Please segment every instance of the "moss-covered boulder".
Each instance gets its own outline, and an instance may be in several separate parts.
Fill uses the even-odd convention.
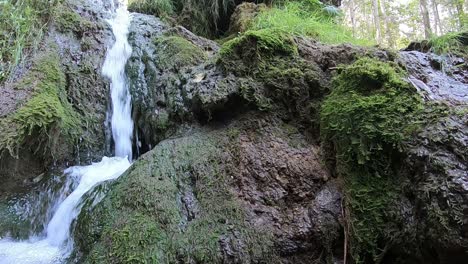
[[[88,262],[93,263],[120,263],[132,260],[159,263],[184,262],[217,263],[228,260],[245,263],[269,259],[269,235],[253,229],[245,220],[245,212],[230,190],[228,184],[231,180],[219,158],[224,155],[219,147],[220,139],[216,133],[200,134],[163,142],[136,162],[128,172],[112,185],[110,193],[106,197],[96,208],[85,208],[79,218],[75,237]]]
[[[332,93],[324,99],[321,109],[321,134],[324,141],[333,143],[335,164],[338,174],[342,178],[346,204],[347,230],[350,236],[349,245],[352,258],[359,263],[387,261],[395,263],[460,263],[468,244],[463,229],[466,224],[462,219],[466,190],[459,182],[465,169],[460,153],[466,153],[466,144],[462,143],[466,133],[462,131],[465,126],[462,118],[445,105],[432,101],[424,102],[422,94],[406,80],[407,73],[394,63],[367,58],[361,58],[353,64],[342,69],[340,73],[334,80]],[[435,147],[439,139],[452,147],[448,149],[441,146]],[[443,127],[447,125],[451,127],[452,135]],[[438,179],[445,179],[444,185]]]
[[[46,166],[54,161],[64,161],[73,154],[73,147],[81,133],[81,120],[67,99],[65,84],[65,76],[61,68],[57,51],[51,43],[52,47],[40,54],[35,60],[32,69],[21,79],[16,88],[30,90],[32,94],[31,98],[15,111],[0,119],[0,132],[2,136],[0,143],[0,151],[2,159],[1,178],[6,183],[2,185],[6,191],[16,185],[21,185],[24,176],[31,178],[37,176]],[[30,168],[16,165],[22,161],[28,164],[27,159],[32,159]]]
[[[248,116],[225,127],[214,129],[210,128],[193,131],[179,138],[163,141],[151,151],[143,155],[118,181],[106,186],[110,190],[104,199],[93,209],[91,200],[87,202],[78,219],[75,232],[75,240],[79,250],[76,255],[84,262],[97,263],[125,262],[129,260],[159,263],[177,262],[188,263],[264,263],[281,261],[287,263],[308,263],[312,259],[322,260],[333,255],[333,245],[340,236],[339,214],[341,197],[320,162],[316,147],[309,145],[298,132],[274,117],[253,116]]]

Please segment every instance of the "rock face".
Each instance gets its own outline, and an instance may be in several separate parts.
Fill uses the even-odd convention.
[[[120,262],[132,252],[120,249],[137,247],[138,259],[156,258],[155,262],[214,263],[253,263],[271,261],[285,263],[310,263],[311,259],[319,262],[342,258],[343,234],[340,184],[333,179],[323,163],[316,127],[309,128],[308,124],[319,122],[309,120],[307,100],[322,99],[328,89],[332,68],[341,63],[350,62],[358,55],[367,51],[346,46],[328,47],[303,39],[293,40],[299,43],[299,53],[283,56],[277,53],[269,63],[285,63],[279,67],[292,67],[291,75],[258,77],[250,78],[243,69],[251,66],[243,57],[242,50],[234,57],[229,57],[239,68],[231,67],[226,60],[219,59],[218,47],[214,42],[198,37],[181,27],[169,28],[151,16],[135,14],[131,27],[130,40],[135,50],[127,66],[134,107],[134,118],[139,139],[140,153],[145,152],[129,172],[107,188],[111,191],[97,207],[86,206],[77,222],[75,236],[78,247],[76,258],[90,262]],[[116,242],[126,236],[127,229],[132,235],[122,244]],[[289,82],[298,93],[287,91]],[[318,62],[328,61],[319,68]],[[111,247],[104,241],[113,241]]]
[[[412,51],[402,53],[402,59],[408,69],[410,82],[420,90],[426,101],[433,104],[443,105],[446,114],[430,123],[414,138],[408,144],[408,155],[405,160],[404,173],[408,181],[406,185],[407,192],[411,192],[413,209],[412,219],[420,239],[435,251],[432,260],[426,259],[426,263],[463,263],[468,249],[468,169],[467,165],[468,149],[468,119],[466,114],[468,109],[468,73],[466,63],[462,58],[452,58],[444,59],[434,54],[428,54]]]
[[[302,135],[276,117],[252,114],[246,114],[237,121],[221,127],[216,125],[192,131],[187,135],[161,142],[151,151],[143,155],[130,171],[109,187],[110,191],[106,197],[97,207],[83,210],[77,223],[76,240],[86,261],[120,262],[136,252],[140,260],[151,259],[157,262],[181,261],[185,263],[253,263],[271,261],[286,263],[310,263],[311,258],[319,260],[322,251],[332,254],[333,243],[342,233],[339,221],[341,196],[335,184],[320,161],[320,154],[317,147],[308,144]],[[127,229],[132,235],[121,244],[116,244],[120,237],[126,236]],[[121,246],[136,249],[131,251],[122,250]],[[113,241],[111,246],[105,245],[105,241]]]
[[[195,35],[183,27],[171,27],[153,16],[134,14],[128,39],[134,51],[126,67],[133,103],[135,150],[139,157],[128,171],[117,180],[98,186],[90,193],[74,226],[75,250],[71,260],[86,263],[126,263],[132,260],[153,263],[333,263],[351,262],[362,263],[465,263],[468,245],[467,104],[467,70],[462,58],[453,58],[449,61],[431,54],[408,51],[398,55],[375,49],[343,45],[329,46],[269,29],[246,32],[220,46],[215,42]],[[11,132],[5,124],[21,125],[25,106],[37,101],[53,114],[51,118],[39,119],[45,130],[28,130],[17,151],[2,137],[1,178],[0,195],[40,180],[46,167],[54,161],[61,163],[73,160],[76,154],[82,161],[108,153],[111,142],[102,131],[107,107],[107,82],[100,77],[100,66],[112,37],[109,27],[101,21],[106,15],[102,2],[65,1],[44,41],[45,45],[18,83],[38,89],[17,91],[14,84],[6,84],[4,102],[0,105],[1,131]],[[0,196],[0,233],[18,221]],[[38,145],[47,154],[36,156],[33,148],[35,138],[46,145]],[[99,202],[93,200],[100,192],[108,194]],[[56,135],[57,141],[50,141],[46,135]],[[18,225],[16,234],[27,232]],[[22,102],[17,106],[12,104],[16,99]],[[41,175],[28,181],[30,175]],[[339,1],[327,1],[332,4],[339,5]]]
[[[401,149],[393,149],[389,165],[392,169],[380,174],[394,178],[379,180],[384,185],[365,187],[382,191],[367,205],[379,207],[368,212],[380,222],[364,221],[371,228],[380,228],[376,234],[360,234],[376,243],[357,242],[352,225],[359,222],[356,206],[349,199],[352,189],[347,182],[354,177],[344,170],[330,142],[320,138],[322,103],[337,86],[330,79],[343,71],[343,64],[351,64],[363,56],[397,69],[413,51],[400,56],[379,50],[358,48],[346,45],[326,46],[307,39],[292,37],[269,31],[249,32],[219,47],[211,41],[195,36],[182,27],[170,28],[151,16],[135,15],[130,37],[135,52],[127,67],[134,101],[134,112],[141,153],[148,151],[118,182],[108,186],[109,195],[96,207],[87,206],[78,219],[75,235],[78,246],[75,257],[91,262],[120,261],[128,257],[129,251],[121,248],[138,248],[138,259],[148,259],[152,256],[159,261],[177,261],[187,263],[252,263],[270,261],[282,263],[341,262],[346,250],[349,259],[395,263],[457,263],[466,257],[466,125],[464,96],[459,93],[465,84],[465,71],[454,72],[453,77],[446,76],[428,59],[407,60],[411,83],[391,76],[392,85],[407,87],[415,84],[419,91],[435,92],[449,104],[445,108],[423,102],[434,122],[428,122],[409,140],[401,143]],[[365,89],[380,89],[379,83],[365,75],[373,69],[367,69],[354,76],[367,81]],[[414,88],[407,91],[411,98],[424,98]],[[379,201],[387,192],[392,198]],[[422,89],[416,80],[425,83],[426,89]],[[267,42],[273,36],[276,42]]]
[[[0,143],[0,176],[2,180],[0,195],[17,192],[19,188],[27,187],[32,184],[31,179],[46,171],[52,165],[61,166],[68,162],[87,162],[106,153],[105,141],[109,143],[102,128],[106,118],[108,83],[101,77],[100,70],[106,48],[112,41],[112,33],[103,20],[109,15],[104,11],[111,6],[108,2],[81,1],[65,1],[56,8],[53,13],[53,20],[37,54],[16,73],[14,82],[5,84],[5,89],[1,88],[0,129],[2,136]]]

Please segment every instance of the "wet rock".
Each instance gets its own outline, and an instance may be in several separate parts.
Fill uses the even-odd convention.
[[[340,235],[341,196],[335,183],[329,181],[328,173],[321,163],[317,146],[311,145],[301,135],[277,118],[258,115],[245,115],[245,117],[226,126],[190,131],[184,136],[162,142],[149,152],[143,155],[131,169],[110,187],[110,191],[103,201],[94,208],[90,207],[84,209],[79,217],[75,237],[85,259],[89,261],[99,260],[100,256],[111,256],[114,262],[132,252],[121,250],[118,239],[130,227],[132,234],[122,247],[138,248],[139,259],[145,259],[151,256],[168,261],[173,258],[189,263],[200,261],[215,263],[252,263],[268,261],[278,261],[282,263],[310,263],[311,259],[323,260],[320,255],[324,249],[328,256],[332,255],[332,246]],[[160,254],[150,252],[166,252],[165,256]],[[168,238],[173,246],[165,243]],[[140,240],[145,235],[148,240]]]
[[[468,102],[468,68],[466,63],[463,58],[451,57],[442,57],[432,53],[423,53],[416,51],[406,51],[400,53],[401,60],[408,71],[410,81],[423,95],[427,100],[447,103],[452,106],[461,105],[466,105]]]

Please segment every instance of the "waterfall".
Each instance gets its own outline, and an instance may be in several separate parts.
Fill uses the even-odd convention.
[[[126,8],[126,3],[123,3],[116,11],[116,15],[114,19],[108,21],[112,28],[116,40],[114,45],[109,51],[105,60],[102,70],[103,75],[111,79],[112,116],[111,121],[113,138],[115,145],[115,155],[119,157],[127,157],[130,161],[132,158],[132,145],[133,123],[131,116],[131,97],[128,88],[128,84],[126,80],[125,69],[126,62],[131,56],[132,50],[127,40],[128,30],[130,23],[130,16]]]
[[[95,186],[105,181],[115,179],[125,172],[131,164],[132,154],[132,144],[133,122],[131,118],[131,99],[125,73],[125,65],[131,54],[132,50],[127,40],[128,30],[131,18],[127,8],[127,0],[119,0],[119,5],[113,18],[107,21],[111,26],[115,38],[115,42],[108,52],[102,70],[102,74],[110,79],[111,83],[112,117],[111,121],[113,138],[115,147],[115,157],[103,157],[101,162],[95,163],[88,166],[77,166],[66,169],[63,173],[70,179],[76,181],[74,190],[67,196],[63,193],[57,196],[60,201],[49,203],[55,205],[56,210],[46,228],[45,236],[33,236],[25,241],[16,241],[6,238],[0,240],[0,264],[7,264],[12,263],[31,264],[61,263],[70,254],[73,247],[73,240],[70,233],[71,226],[81,210],[82,197]],[[62,190],[64,192],[68,191],[67,187]]]

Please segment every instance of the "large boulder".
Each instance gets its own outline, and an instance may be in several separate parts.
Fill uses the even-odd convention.
[[[311,259],[319,259],[333,255],[334,242],[343,234],[340,223],[341,197],[337,187],[320,161],[320,154],[317,146],[309,144],[302,135],[276,117],[252,114],[247,114],[239,120],[221,128],[211,127],[198,129],[178,138],[163,141],[139,159],[126,174],[107,187],[110,191],[101,203],[91,208],[92,201],[83,209],[78,219],[75,236],[82,261],[108,263],[122,262],[131,256],[139,259],[158,262],[211,263],[254,263],[270,261],[286,263],[310,263]]]

